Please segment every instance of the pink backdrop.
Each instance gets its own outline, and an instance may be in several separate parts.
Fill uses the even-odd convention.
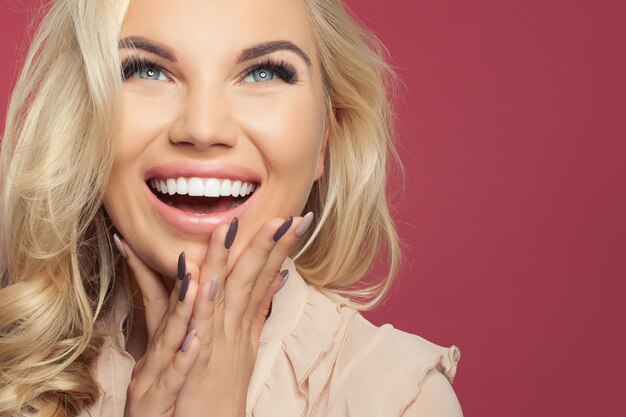
[[[569,416],[616,415],[622,408],[625,334],[626,222],[626,122],[626,31],[624,2],[618,1],[537,0],[504,2],[497,0],[380,1],[349,0],[357,14],[383,39],[408,90],[399,108],[401,153],[408,170],[406,193],[395,213],[407,257],[405,267],[389,301],[367,317],[377,323],[392,322],[401,330],[417,333],[441,345],[458,344],[463,354],[455,386],[466,416]],[[25,5],[35,2],[2,0],[0,11],[0,48],[5,56],[0,68],[0,100],[4,109],[21,54],[20,47],[26,22]]]

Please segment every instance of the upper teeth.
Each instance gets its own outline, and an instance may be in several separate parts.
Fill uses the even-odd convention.
[[[189,178],[180,177],[176,179],[150,179],[151,186],[163,194],[187,194],[190,196],[205,196],[209,197],[230,196],[236,197],[245,196],[251,193],[255,190],[256,184],[251,182],[233,181],[228,179],[202,178],[195,177]]]

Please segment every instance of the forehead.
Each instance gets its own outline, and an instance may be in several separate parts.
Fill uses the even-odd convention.
[[[232,54],[252,44],[264,41],[277,40],[287,40],[293,42],[313,58],[315,56],[313,35],[304,0],[132,0],[123,23],[120,37],[136,35],[146,36],[167,44],[176,49],[193,55],[199,54],[206,58],[220,54]]]

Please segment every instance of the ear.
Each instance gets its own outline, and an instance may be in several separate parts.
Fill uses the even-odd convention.
[[[322,145],[320,149],[320,153],[318,157],[317,165],[315,173],[314,181],[317,181],[322,176],[324,172],[324,168],[326,152],[328,144],[328,141],[330,133],[330,129],[328,123],[327,123],[325,127],[322,141]]]

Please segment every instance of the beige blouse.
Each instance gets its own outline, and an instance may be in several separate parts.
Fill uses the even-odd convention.
[[[459,417],[463,414],[451,386],[460,356],[458,347],[440,347],[418,336],[399,331],[388,324],[380,327],[374,326],[353,309],[345,305],[345,299],[338,297],[329,298],[307,284],[296,270],[293,262],[289,258],[284,265],[290,270],[288,282],[274,297],[271,314],[263,328],[257,360],[248,389],[247,417],[293,417],[297,416],[318,417],[399,417]],[[119,332],[106,338],[96,365],[96,377],[102,389],[99,400],[81,413],[80,417],[123,417],[126,392],[135,362],[132,356],[126,351],[122,326],[125,315],[122,308],[117,308],[113,320]]]

